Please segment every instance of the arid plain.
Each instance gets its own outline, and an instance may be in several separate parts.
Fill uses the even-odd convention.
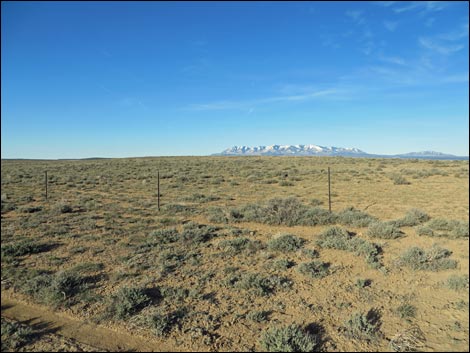
[[[2,197],[2,351],[80,350],[193,351],[280,351],[290,348],[301,351],[468,351],[469,316],[468,287],[469,261],[469,161],[319,157],[151,157],[145,158],[45,161],[1,160]],[[331,171],[331,212],[328,211],[328,166]],[[157,201],[157,171],[160,176],[160,210]],[[48,196],[45,200],[45,170],[48,174]]]

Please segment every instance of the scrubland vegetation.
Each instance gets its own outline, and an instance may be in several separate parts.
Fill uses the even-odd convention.
[[[469,236],[468,161],[449,161],[299,157],[174,157],[65,161],[2,161],[1,232],[2,295],[34,305],[41,305],[84,321],[134,335],[154,343],[165,342],[176,350],[231,351],[398,351],[431,350],[468,351],[468,240]],[[34,327],[2,318],[2,350],[27,349],[34,335]],[[327,166],[332,170],[332,212],[328,211]],[[160,173],[161,209],[157,208],[157,169]],[[44,170],[48,172],[48,201],[44,194]]]

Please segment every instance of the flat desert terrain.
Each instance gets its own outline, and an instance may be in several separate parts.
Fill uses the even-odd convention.
[[[37,160],[1,160],[1,207],[2,351],[289,351],[469,351],[469,161],[343,158],[337,157],[151,157],[143,158],[41,161]],[[331,171],[331,213],[328,198],[328,167]],[[160,177],[160,208],[157,195],[157,172]],[[45,171],[48,179],[46,200]]]

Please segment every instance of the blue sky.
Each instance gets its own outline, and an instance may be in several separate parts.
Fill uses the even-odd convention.
[[[9,2],[1,2],[1,158],[67,158],[175,155],[207,155],[235,145],[314,144],[325,146],[356,147],[370,153],[390,154],[432,150],[459,155],[469,155],[469,95],[468,2],[185,2]]]

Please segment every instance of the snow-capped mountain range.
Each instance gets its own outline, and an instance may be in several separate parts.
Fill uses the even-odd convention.
[[[311,144],[309,145],[304,145],[282,145],[260,146],[253,147],[247,146],[237,146],[224,150],[221,154],[228,155],[329,155],[352,154],[364,154],[364,152],[356,148],[328,147],[320,146]]]
[[[297,145],[282,145],[260,146],[234,146],[214,155],[231,156],[245,156],[256,155],[279,156],[334,156],[357,157],[384,158],[414,158],[437,159],[468,159],[468,157],[460,157],[433,151],[413,152],[405,154],[391,155],[386,155],[370,154],[357,148],[332,147],[334,146],[327,147],[311,144],[306,145],[301,144]]]

